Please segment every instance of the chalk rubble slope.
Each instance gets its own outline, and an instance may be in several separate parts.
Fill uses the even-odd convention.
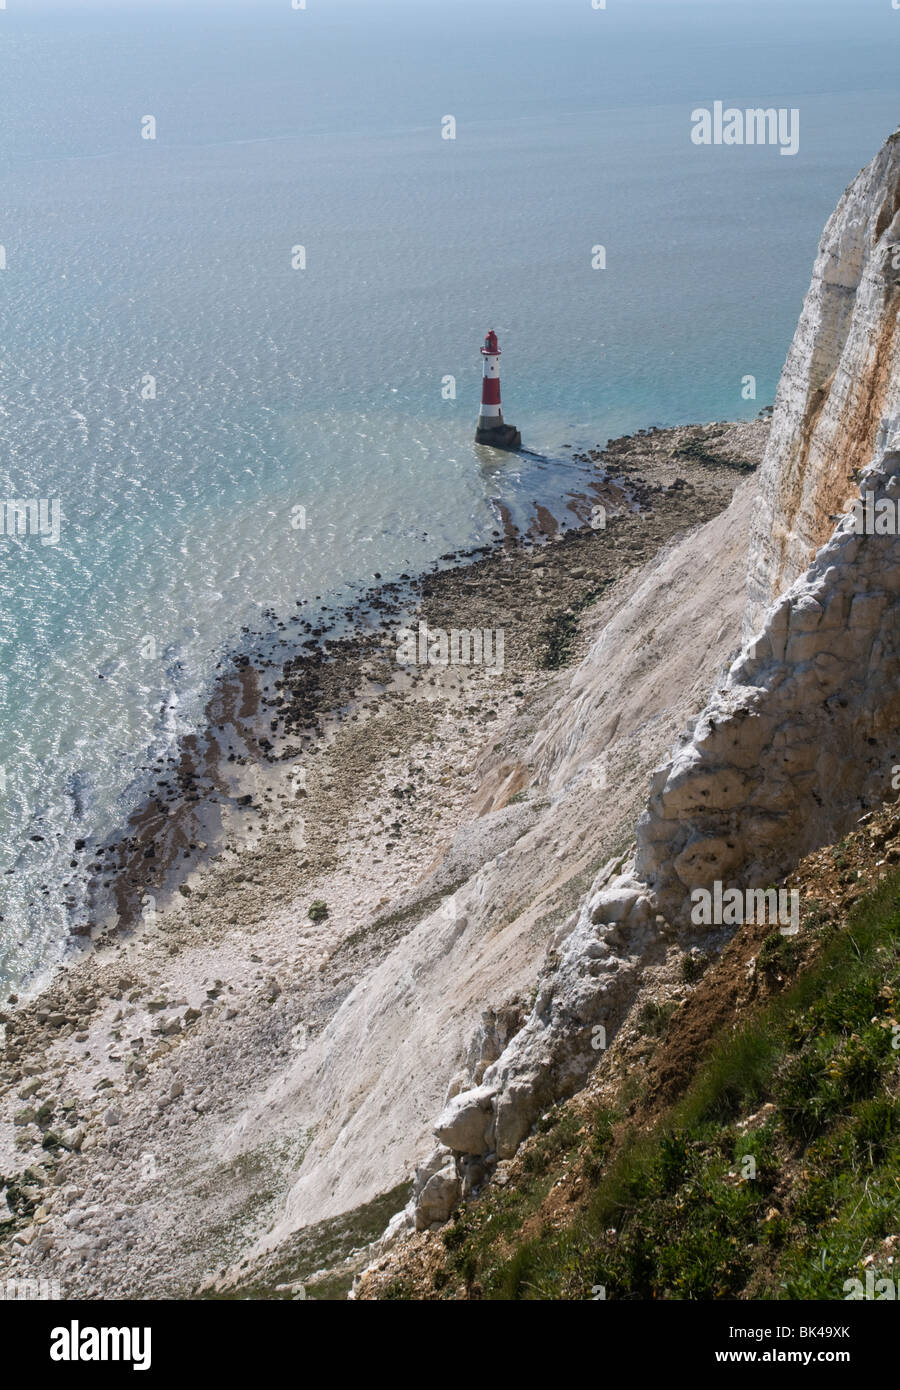
[[[660,553],[648,567],[622,579],[595,609],[593,641],[580,666],[560,676],[558,698],[536,731],[525,758],[532,816],[518,839],[491,857],[397,944],[374,971],[362,978],[318,1039],[245,1115],[230,1140],[233,1153],[278,1133],[311,1128],[313,1137],[280,1221],[253,1254],[258,1257],[277,1247],[304,1223],[351,1210],[404,1181],[417,1166],[416,1191],[439,1220],[457,1194],[448,1147],[434,1149],[433,1120],[447,1099],[480,1081],[522,1022],[523,1004],[546,955],[573,927],[585,889],[614,850],[627,847],[651,769],[709,690],[710,674],[725,667],[739,640],[752,479],[740,485],[728,510]],[[478,1156],[459,1165],[458,1182],[478,1185]],[[499,771],[488,772],[480,803],[495,805]]]

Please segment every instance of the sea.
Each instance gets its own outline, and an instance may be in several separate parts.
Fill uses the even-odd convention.
[[[525,503],[534,479],[527,459],[474,447],[484,334],[499,334],[504,414],[545,460],[648,426],[751,418],[772,402],[823,226],[846,184],[895,127],[900,11],[852,0],[402,0],[8,0],[0,6],[0,498],[58,504],[59,534],[0,534],[0,995],[53,969],[68,949],[74,842],[112,834],[140,799],[152,761],[199,723],[217,664],[246,634],[308,605],[345,603],[374,580],[427,569],[445,552],[489,541],[503,506]],[[692,111],[715,103],[798,111],[800,148],[694,144]]]

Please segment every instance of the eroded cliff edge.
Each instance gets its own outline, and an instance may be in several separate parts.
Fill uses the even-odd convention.
[[[895,132],[846,190],[824,230],[798,324],[777,391],[771,434],[760,471],[751,527],[745,639],[760,628],[768,606],[802,574],[833,531],[831,517],[845,509],[856,472],[870,463],[876,451],[883,423],[893,418],[900,407],[900,346],[896,329],[900,278],[900,132]]]

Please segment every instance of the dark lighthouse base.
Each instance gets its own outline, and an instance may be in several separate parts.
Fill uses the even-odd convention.
[[[517,428],[511,425],[503,423],[489,427],[483,427],[480,420],[475,433],[475,443],[485,445],[498,449],[511,450],[518,450],[521,446],[521,435]]]

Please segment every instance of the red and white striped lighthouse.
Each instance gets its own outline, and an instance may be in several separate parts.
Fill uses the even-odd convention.
[[[495,331],[491,330],[486,336],[481,352],[483,357],[483,373],[482,402],[477,428],[482,429],[491,429],[503,425],[502,416],[499,371],[499,360],[501,353]]]
[[[486,336],[481,352],[483,360],[482,402],[476,428],[475,442],[487,444],[500,448],[513,449],[521,445],[521,434],[513,426],[505,425],[502,417],[499,370],[499,360],[501,353],[495,331],[491,329]]]

